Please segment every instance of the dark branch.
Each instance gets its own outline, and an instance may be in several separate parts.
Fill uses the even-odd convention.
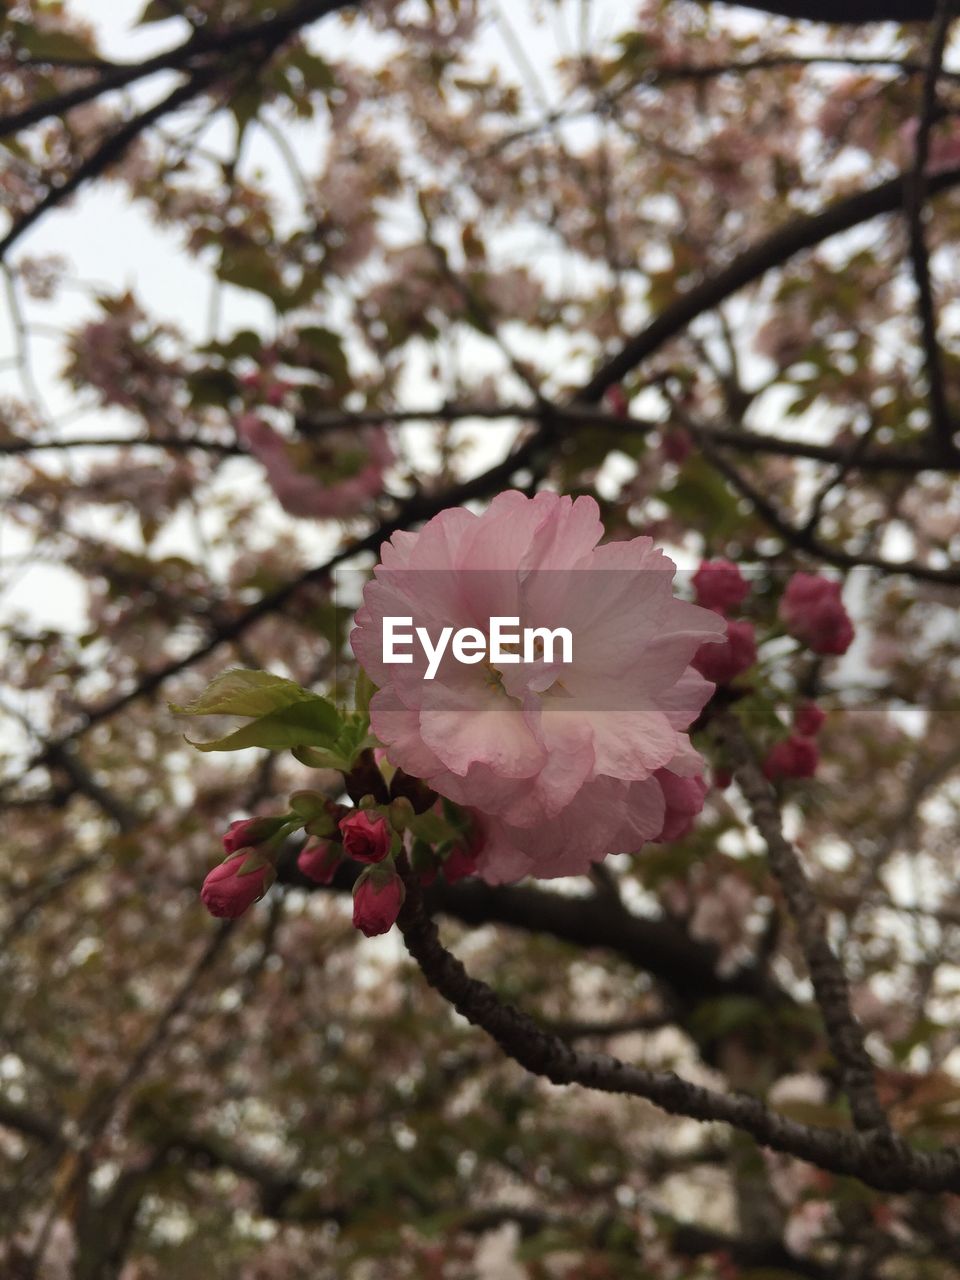
[[[831,237],[878,216],[894,212],[902,206],[904,173],[875,187],[838,199],[816,214],[797,218],[739,254],[729,265],[683,293],[655,317],[640,333],[629,339],[619,352],[598,370],[576,398],[580,401],[597,404],[609,387],[621,381],[639,365],[685,329],[692,321],[802,251],[812,248]],[[946,190],[960,183],[960,167],[930,175],[928,186],[929,195]]]
[[[110,91],[120,89],[162,71],[207,71],[210,60],[215,60],[214,74],[226,54],[254,46],[265,45],[271,51],[301,28],[336,11],[354,7],[358,0],[302,0],[283,12],[260,22],[233,28],[196,29],[184,44],[136,64],[113,66],[89,83],[59,95],[44,98],[19,111],[0,118],[0,138],[16,133],[53,116],[61,116],[74,107],[91,101]]]
[[[930,268],[930,258],[925,226],[927,186],[926,168],[929,156],[931,132],[937,116],[937,86],[951,20],[957,9],[956,0],[937,0],[937,10],[924,84],[915,145],[914,167],[904,183],[904,200],[909,232],[910,255],[917,292],[917,300],[930,410],[933,451],[940,456],[950,456],[954,451],[953,432],[946,392],[943,359],[937,332],[937,310]]]
[[[490,1035],[510,1057],[526,1069],[559,1085],[577,1084],[600,1091],[644,1098],[670,1114],[729,1124],[753,1136],[760,1144],[815,1164],[823,1169],[856,1177],[868,1185],[887,1190],[960,1190],[960,1148],[950,1148],[934,1153],[916,1151],[898,1137],[883,1132],[862,1134],[809,1127],[770,1111],[753,1095],[716,1092],[691,1083],[670,1072],[658,1072],[632,1066],[608,1055],[579,1052],[511,1005],[504,1004],[488,985],[469,976],[460,961],[442,946],[435,924],[426,913],[418,880],[403,866],[407,897],[398,922],[408,950],[429,984],[467,1020]]]

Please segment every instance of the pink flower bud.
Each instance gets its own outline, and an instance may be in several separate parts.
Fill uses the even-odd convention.
[[[724,558],[711,561],[704,561],[693,576],[692,580],[698,604],[719,613],[724,614],[741,604],[749,592],[749,585],[736,565]]]
[[[339,822],[344,851],[353,860],[366,863],[380,863],[389,853],[391,842],[391,831],[386,821],[382,815],[355,808]]]
[[[723,642],[703,644],[696,654],[691,665],[707,679],[719,685],[727,684],[755,663],[757,655],[755,630],[751,622],[729,621],[727,625],[727,637]]]
[[[804,737],[812,737],[818,733],[826,718],[825,712],[813,702],[805,702],[798,705],[794,715],[794,726],[796,733]]]
[[[846,652],[853,640],[854,628],[841,600],[841,584],[816,574],[797,572],[792,576],[780,601],[778,615],[789,633],[806,645],[815,653],[840,655]]]
[[[237,918],[243,915],[253,903],[263,896],[275,877],[274,867],[253,848],[240,848],[209,872],[204,881],[200,894],[201,900],[211,915],[220,918]]]
[[[343,859],[343,851],[339,846],[323,839],[309,839],[297,856],[297,867],[304,876],[318,884],[327,885],[331,883],[338,868]]]
[[[819,762],[819,751],[816,744],[812,739],[793,734],[789,738],[775,744],[768,754],[763,766],[764,775],[770,779],[781,778],[804,778],[813,776]]]
[[[242,848],[250,848],[258,845],[276,833],[282,824],[282,819],[266,817],[252,817],[232,822],[222,837],[222,842],[225,852],[229,855]]]
[[[353,925],[368,937],[386,933],[396,921],[405,897],[403,882],[392,867],[377,866],[362,874],[354,888]]]

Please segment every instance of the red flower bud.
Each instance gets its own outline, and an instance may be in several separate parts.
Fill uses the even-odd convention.
[[[799,735],[806,737],[812,737],[817,734],[826,718],[825,712],[812,701],[799,704],[794,713],[794,728]]]
[[[812,739],[793,734],[789,738],[775,744],[768,754],[763,766],[764,775],[769,779],[784,778],[804,778],[813,776],[819,762],[819,751],[816,744]]]
[[[755,632],[752,623],[739,621],[728,621],[726,640],[719,642],[712,642],[702,645],[693,659],[692,666],[708,680],[720,685],[728,683],[755,663],[757,655]]]
[[[720,767],[713,770],[713,783],[716,788],[720,790],[725,790],[732,784],[733,776],[732,772],[726,768]]]
[[[345,854],[352,859],[366,863],[376,863],[382,861],[390,851],[391,839],[391,830],[383,816],[366,810],[354,809],[339,822]]]
[[[386,933],[396,921],[405,897],[404,884],[393,867],[377,866],[361,874],[354,888],[353,925],[368,937]]]
[[[780,601],[778,615],[789,633],[816,653],[838,655],[844,654],[853,642],[854,628],[841,599],[841,584],[815,574],[797,572],[792,576]]]
[[[214,917],[234,919],[242,916],[255,901],[262,897],[275,878],[273,865],[252,848],[241,848],[209,872],[204,881],[200,896],[205,907]]]
[[[297,856],[297,867],[304,876],[318,884],[327,885],[331,883],[338,868],[343,859],[343,851],[339,846],[323,839],[310,839],[304,845]]]
[[[749,585],[736,565],[724,559],[702,562],[692,579],[697,603],[701,606],[723,614],[740,605],[750,591]]]
[[[225,852],[229,855],[242,848],[251,848],[268,839],[277,832],[283,824],[283,819],[267,817],[252,817],[232,822],[222,837],[222,842]]]

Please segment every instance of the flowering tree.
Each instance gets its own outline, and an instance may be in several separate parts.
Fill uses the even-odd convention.
[[[677,1277],[854,1280],[958,1276],[960,1169],[956,850],[960,824],[957,424],[960,135],[949,4],[722,4],[439,0],[150,0],[111,57],[77,1],[14,0],[0,27],[1,264],[9,339],[0,423],[5,505],[0,1064],[0,1272],[38,1280],[318,1277],[519,1280]],[[108,238],[140,237],[190,289],[163,302],[139,279],[88,280],[76,272],[71,228],[94,197],[106,200]],[[386,619],[407,620],[405,662],[385,661]],[[494,652],[491,619],[529,624]]]

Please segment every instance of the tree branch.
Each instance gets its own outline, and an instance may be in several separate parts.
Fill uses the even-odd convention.
[[[727,1123],[747,1133],[763,1145],[817,1165],[824,1170],[856,1177],[872,1187],[888,1190],[960,1190],[960,1148],[948,1148],[936,1153],[916,1151],[900,1138],[883,1131],[861,1134],[816,1128],[797,1123],[767,1109],[755,1096],[737,1093],[723,1094],[691,1083],[670,1072],[656,1072],[633,1066],[607,1055],[579,1052],[512,1006],[502,1003],[490,987],[469,975],[460,962],[442,946],[435,924],[426,913],[418,879],[402,866],[407,897],[398,922],[407,948],[428,981],[464,1018],[490,1035],[507,1055],[529,1071],[559,1085],[577,1084],[603,1092],[641,1097],[671,1114],[702,1120]]]
[[[300,0],[285,11],[255,23],[237,27],[217,27],[195,30],[184,44],[138,63],[112,66],[91,83],[52,97],[47,97],[19,111],[0,118],[0,138],[16,133],[53,116],[61,116],[73,108],[93,100],[108,92],[122,88],[162,71],[218,70],[204,66],[203,59],[212,57],[221,59],[225,53],[263,43],[273,50],[298,29],[339,10],[356,7],[363,0]]]
[[[880,215],[895,212],[902,206],[905,173],[876,186],[836,200],[816,214],[800,217],[773,232],[735,257],[727,266],[681,294],[636,335],[627,341],[617,354],[599,368],[576,398],[580,401],[597,404],[609,387],[621,381],[641,363],[684,330],[692,321],[800,252],[814,247],[829,238]],[[952,168],[930,176],[927,191],[931,195],[960,184],[960,168]]]
[[[859,1130],[875,1130],[890,1134],[889,1122],[879,1102],[875,1085],[875,1067],[866,1050],[863,1032],[851,1009],[848,982],[842,966],[829,941],[827,920],[811,887],[798,854],[783,834],[781,815],[775,791],[762,774],[737,719],[728,711],[716,720],[716,729],[744,796],[750,807],[752,818],[766,845],[771,871],[781,887],[796,928],[832,1050],[840,1069],[841,1080],[848,1096],[855,1125]]]
[[[933,449],[940,457],[954,454],[953,430],[946,393],[942,352],[938,340],[936,307],[930,269],[930,258],[924,222],[927,188],[926,170],[930,149],[930,137],[937,113],[937,87],[950,23],[957,10],[956,0],[937,0],[936,15],[924,83],[916,137],[914,165],[904,182],[904,203],[908,225],[910,253],[917,293],[917,306],[920,323],[930,410]]]

